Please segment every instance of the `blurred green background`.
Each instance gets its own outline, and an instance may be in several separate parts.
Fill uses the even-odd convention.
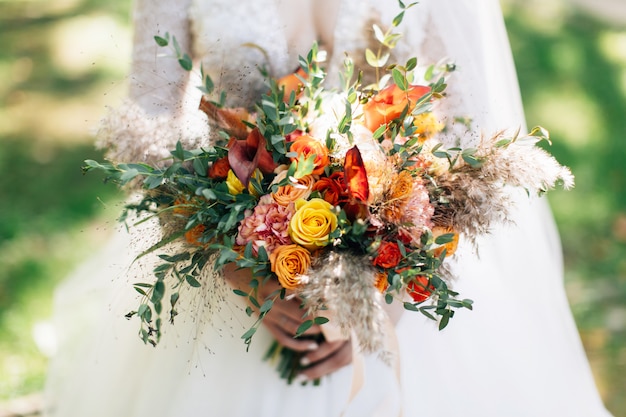
[[[129,0],[59,0],[0,0],[0,169],[0,415],[7,401],[42,391],[50,346],[46,341],[54,287],[86,256],[101,246],[114,226],[119,196],[114,187],[102,184],[97,175],[82,176],[80,166],[85,158],[102,158],[93,148],[90,132],[108,105],[115,105],[125,93],[130,50]],[[555,144],[550,150],[576,173],[577,185],[573,191],[551,193],[550,199],[563,239],[566,267],[566,288],[598,386],[606,404],[616,417],[626,417],[626,128],[626,17],[610,11],[608,19],[562,0],[502,0],[530,126],[540,124],[550,129]],[[618,9],[620,0],[591,0],[595,6],[613,1]]]

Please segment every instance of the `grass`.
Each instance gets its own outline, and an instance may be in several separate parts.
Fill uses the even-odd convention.
[[[105,104],[113,104],[124,92],[124,75],[128,66],[128,0],[107,1],[55,0],[47,2],[0,2],[0,113],[0,401],[42,390],[47,359],[36,343],[32,332],[50,317],[53,289],[81,261],[100,246],[115,215],[116,208],[106,209],[119,197],[114,187],[102,184],[97,175],[83,176],[79,169],[84,158],[100,159],[102,155],[93,150],[88,131],[103,113]],[[562,235],[566,264],[566,287],[599,387],[608,407],[616,417],[626,416],[626,307],[626,164],[622,161],[626,152],[626,28],[612,27],[567,8],[533,7],[534,2],[507,0],[507,25],[517,66],[529,124],[549,127],[555,141],[551,150],[561,162],[571,166],[578,180],[575,191],[551,193],[550,200]]]

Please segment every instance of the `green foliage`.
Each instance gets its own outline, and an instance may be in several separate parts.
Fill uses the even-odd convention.
[[[607,36],[621,31],[583,15],[568,14],[555,21],[546,21],[529,15],[530,3],[516,1],[508,14],[507,24],[514,51],[529,122],[549,126],[555,142],[550,151],[569,165],[577,176],[577,188],[567,193],[554,192],[550,197],[561,234],[565,253],[567,282],[576,319],[582,330],[595,375],[609,409],[617,416],[626,414],[626,401],[620,389],[626,385],[623,359],[626,336],[623,329],[607,326],[612,313],[626,302],[624,267],[626,244],[616,225],[626,209],[626,176],[623,160],[625,150],[623,115],[626,111],[626,99],[620,89],[623,67],[601,47]],[[86,155],[98,161],[102,156],[92,152],[88,137],[63,145],[58,133],[50,132],[42,145],[30,131],[0,137],[0,244],[4,256],[0,257],[0,399],[41,391],[47,362],[32,340],[31,333],[33,322],[49,317],[52,289],[79,260],[95,249],[103,231],[84,226],[89,221],[105,222],[101,215],[106,206],[114,206],[120,194],[112,187],[101,184],[100,175],[81,176],[77,168]],[[36,64],[29,78],[20,81],[4,70],[0,96],[7,107],[17,98],[34,93],[45,94],[61,106],[68,99],[84,95],[100,83],[119,82],[123,72],[113,73],[97,63],[90,72],[81,75],[69,74],[56,66],[47,42],[56,25],[74,17],[91,15],[94,10],[127,22],[128,2],[88,0],[78,3],[65,13],[53,14],[45,9],[54,2],[42,3],[36,16],[29,12],[29,2],[6,2],[0,6],[0,36],[3,46],[0,56],[0,71],[25,57],[31,57]],[[570,113],[568,121],[592,120],[596,127],[588,143],[579,144],[566,129],[555,128],[555,114],[543,106],[546,96],[565,104],[571,91],[579,93],[598,110],[591,114]],[[9,361],[20,369],[19,374],[10,373],[4,364]],[[572,64],[561,58],[565,55],[579,58]],[[175,293],[169,298],[173,307],[179,296]],[[120,67],[128,63],[120,60]]]

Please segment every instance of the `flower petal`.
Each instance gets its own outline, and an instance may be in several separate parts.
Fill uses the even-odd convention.
[[[248,134],[248,126],[242,121],[247,119],[249,115],[245,109],[241,108],[220,108],[211,102],[203,95],[200,102],[199,109],[205,113],[209,118],[211,120],[230,135],[238,139],[245,139]]]
[[[366,202],[369,196],[369,190],[366,170],[359,149],[354,145],[346,154],[344,165],[344,177],[350,196],[361,202]]]

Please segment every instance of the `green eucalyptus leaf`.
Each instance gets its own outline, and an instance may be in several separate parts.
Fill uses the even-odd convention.
[[[385,35],[381,28],[378,25],[374,24],[373,27],[374,34],[376,39],[377,40],[382,44],[384,44],[385,40]]]
[[[259,310],[260,314],[264,314],[270,311],[273,306],[274,302],[273,300],[269,299],[270,300],[266,300],[260,308]]]
[[[412,303],[408,302],[404,302],[403,304],[405,309],[411,311],[419,311],[418,307],[416,306]]]
[[[206,162],[203,160],[197,158],[193,160],[192,165],[195,172],[199,175],[205,177],[207,174],[208,168]]]
[[[147,293],[142,289],[138,287],[134,287],[135,290],[139,293],[144,296],[147,296]]]
[[[404,11],[395,16],[392,23],[394,27],[398,27],[401,23],[403,19],[404,15]]]
[[[297,328],[296,332],[295,337],[299,337],[312,327],[313,323],[313,321],[311,320],[306,320]]]
[[[399,69],[395,68],[392,70],[392,74],[395,84],[403,91],[407,91],[408,89],[408,84],[404,75]]]
[[[163,298],[165,291],[165,286],[164,281],[160,280],[155,283],[155,285],[152,294],[151,301],[156,304],[159,301]]]
[[[256,332],[257,328],[256,327],[252,327],[244,333],[241,337],[241,338],[245,340],[249,340],[253,337]]]
[[[186,275],[185,278],[186,282],[192,287],[194,287],[196,288],[201,286],[201,284],[191,275]]]
[[[171,293],[170,300],[170,304],[172,308],[174,307],[179,299],[179,294],[180,293],[176,292],[172,294]]]
[[[436,244],[442,245],[453,241],[455,237],[455,234],[453,233],[448,233],[441,235],[436,238],[435,241]]]
[[[451,315],[449,310],[446,310],[443,314],[440,320],[438,328],[440,329],[438,330],[442,330],[448,325]]]
[[[418,61],[416,57],[412,57],[407,61],[406,68],[407,71],[411,71],[416,68],[417,64]]]
[[[165,38],[158,36],[154,36],[154,39],[158,46],[163,47],[167,46],[169,44],[169,40]]]

